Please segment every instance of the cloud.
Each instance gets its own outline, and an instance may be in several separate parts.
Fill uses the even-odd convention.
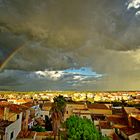
[[[128,8],[127,6],[128,9],[133,8],[134,8],[138,9],[140,6],[140,0],[128,0]]]
[[[5,1],[1,0],[0,3],[0,62],[2,66],[9,56],[13,55],[3,68],[18,74],[19,75],[15,75],[16,79],[13,79],[13,83],[19,83],[18,89],[30,88],[31,87],[24,82],[27,81],[32,84],[32,89],[34,89],[33,85],[39,85],[41,89],[46,89],[45,86],[56,89],[65,87],[68,89],[75,88],[82,89],[86,88],[91,89],[129,89],[138,88],[139,80],[135,80],[139,74],[140,67],[139,58],[140,42],[139,38],[140,34],[139,22],[138,18],[139,12],[139,1],[128,1],[126,6],[126,1],[118,0],[106,1],[92,0],[58,0],[50,0],[44,1],[32,0],[24,1],[14,0],[14,2],[10,0]],[[13,74],[9,74],[5,77],[1,77],[0,81],[9,77]],[[90,67],[91,69],[82,70],[82,67]],[[5,76],[5,71],[0,74]]]
[[[102,75],[101,74],[97,74],[90,69],[88,68],[81,68],[79,69],[74,69],[60,70],[56,71],[50,70],[39,71],[29,72],[18,70],[4,70],[0,75],[1,82],[3,83],[0,87],[4,88],[5,86],[6,90],[8,85],[8,88],[13,88],[14,85],[17,90],[18,87],[21,91],[22,90],[26,89],[26,87],[29,83],[31,89],[36,87],[36,90],[42,90],[42,81],[44,86],[44,84],[46,84],[46,88],[46,89],[51,88],[47,86],[51,84],[58,88],[60,87],[63,89],[73,88],[73,87],[78,85],[81,86],[82,86],[83,82],[85,84],[89,84],[89,81],[98,80],[98,77]],[[90,71],[90,74],[85,72],[86,71]],[[35,87],[32,86],[34,86],[34,82],[36,83]],[[15,78],[17,82],[15,84]],[[7,80],[8,80],[8,84],[7,81]]]
[[[137,18],[138,17],[140,16],[140,11],[137,11],[136,14]]]
[[[127,8],[129,10],[133,10],[136,18],[139,19],[140,9],[140,0],[128,0],[127,4],[126,2]]]

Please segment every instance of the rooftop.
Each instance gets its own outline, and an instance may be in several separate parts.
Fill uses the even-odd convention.
[[[140,114],[140,110],[134,107],[124,107],[125,112],[128,114]]]
[[[89,104],[86,106],[90,109],[105,109],[110,110],[109,106],[105,104],[101,104],[95,103],[93,104]]]
[[[29,108],[33,107],[35,104],[31,102],[27,102],[21,105],[19,106],[21,106],[28,109]]]
[[[5,108],[6,107],[10,109],[8,110],[15,113],[19,113],[27,109],[27,107],[21,105],[13,104],[12,104],[8,102],[2,102],[4,101],[0,102],[0,106],[1,110]]]
[[[101,129],[111,129],[111,126],[109,122],[105,121],[99,121],[99,125]]]
[[[5,132],[5,128],[11,124],[13,123],[13,122],[6,120],[0,120],[0,133],[4,134]]]
[[[140,114],[136,115],[132,115],[132,117],[139,121],[140,121]]]
[[[33,138],[36,132],[30,131],[20,131],[19,136],[18,134],[18,138]]]
[[[127,125],[127,120],[125,119],[126,118],[121,115],[107,115],[106,118],[107,116],[107,120],[113,123],[114,126],[114,124]]]
[[[128,136],[132,135],[136,133],[140,133],[140,130],[129,127],[125,127],[127,128],[121,128],[120,130],[126,134]]]

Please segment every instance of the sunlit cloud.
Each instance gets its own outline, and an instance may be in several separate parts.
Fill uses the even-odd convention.
[[[57,85],[61,85],[61,88],[66,89],[64,88],[71,87],[71,89],[74,85],[74,87],[79,86],[83,84],[87,84],[92,83],[92,81],[98,80],[98,78],[104,76],[100,74],[98,74],[90,69],[91,68],[81,67],[83,68],[75,69],[57,70],[58,71],[50,70],[28,72],[20,70],[4,70],[4,71],[0,73],[0,79],[3,80],[3,86],[9,85],[9,86],[13,84],[12,79],[16,79],[18,83],[20,86],[23,85],[27,84],[27,83],[31,85],[35,80],[37,84],[38,83],[36,86],[36,89],[40,90],[40,81],[42,84],[42,81],[46,82],[46,90],[47,88],[47,83],[52,82],[57,83]],[[5,82],[7,78],[10,78],[12,80],[8,83],[4,83],[4,80]],[[66,87],[63,87],[64,85],[63,86],[64,82]]]
[[[128,9],[133,8],[134,8],[138,9],[140,6],[140,0],[128,0],[128,8],[127,6]]]

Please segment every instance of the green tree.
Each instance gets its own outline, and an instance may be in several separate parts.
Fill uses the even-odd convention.
[[[32,131],[41,132],[45,132],[46,130],[45,129],[38,125],[36,126],[34,126],[32,127]]]
[[[108,140],[108,138],[107,137],[103,137],[101,134],[96,128],[93,124],[93,122],[91,120],[83,118],[76,116],[71,116],[71,117],[67,119],[65,123],[67,130],[67,132],[68,140]]]

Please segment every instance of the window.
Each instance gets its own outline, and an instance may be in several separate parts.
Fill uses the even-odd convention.
[[[17,119],[19,119],[19,115],[17,115]]]
[[[10,140],[12,140],[14,136],[14,131],[13,131],[10,136]]]
[[[82,117],[85,119],[88,117],[84,116]]]

